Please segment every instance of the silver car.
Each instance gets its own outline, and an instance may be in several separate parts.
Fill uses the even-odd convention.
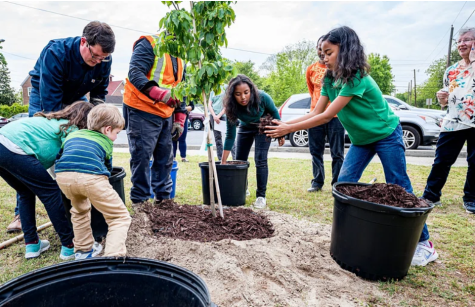
[[[434,110],[439,113],[423,112],[427,109],[420,110],[416,108],[403,110],[390,102],[390,106],[396,115],[400,118],[400,122],[403,130],[403,137],[406,149],[416,149],[421,145],[430,145],[437,142],[440,132],[440,124],[443,112]],[[309,93],[297,94],[290,96],[279,109],[280,118],[284,121],[288,121],[306,114],[310,112],[311,99]],[[308,146],[308,130],[300,130],[292,133],[286,136],[290,141],[292,146],[301,147]],[[347,142],[350,142],[348,137],[345,132],[345,138]]]

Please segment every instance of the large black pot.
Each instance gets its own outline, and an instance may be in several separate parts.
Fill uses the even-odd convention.
[[[334,206],[330,253],[334,260],[343,268],[352,272],[361,277],[373,280],[401,279],[406,276],[424,225],[428,215],[432,211],[433,206],[426,208],[399,208],[365,201],[344,195],[335,189],[340,185],[357,185],[364,186],[369,185],[364,183],[339,182],[333,185]]]
[[[247,181],[247,177],[249,165],[249,161],[239,161],[241,162],[245,162],[245,164],[229,164],[221,165],[220,162],[216,162],[216,169],[219,183],[222,205],[229,206],[240,206],[245,205],[246,199]],[[209,180],[209,166],[208,162],[199,163],[201,170],[203,200],[203,204],[210,205]],[[215,203],[217,203],[216,185],[213,180],[214,194]]]
[[[31,272],[14,279],[0,287],[0,306],[11,307],[64,306],[73,307],[125,307],[129,306],[186,307],[216,307],[211,301],[207,286],[199,276],[185,269],[169,263],[149,259],[133,258],[122,259],[106,258],[92,258],[90,259],[62,263]]]
[[[108,230],[108,226],[102,214],[92,205],[91,208],[91,226],[94,237],[96,241],[101,242],[103,238],[107,236]],[[120,167],[114,167],[109,178],[109,182],[113,188],[118,194],[121,199],[125,203],[124,179],[126,175],[124,168]],[[71,202],[62,192],[63,205],[64,205],[66,217],[71,226],[71,215],[70,211],[71,207]]]

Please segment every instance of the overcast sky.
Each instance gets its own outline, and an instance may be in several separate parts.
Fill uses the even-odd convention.
[[[426,79],[425,71],[431,62],[447,53],[450,25],[454,24],[454,36],[464,23],[468,26],[475,26],[475,16],[471,16],[475,9],[475,2],[304,2],[239,2],[233,6],[236,13],[236,22],[226,30],[229,44],[228,49],[222,49],[222,55],[230,59],[242,61],[252,60],[258,69],[269,55],[280,51],[286,46],[302,40],[315,40],[335,27],[345,25],[351,27],[358,33],[367,54],[374,52],[390,57],[398,93],[405,91],[408,83],[413,77],[413,69],[418,70],[416,78],[418,84]],[[0,39],[5,39],[2,51],[6,57],[11,74],[12,86],[17,89],[33,67],[39,54],[50,39],[80,36],[85,25],[91,20],[98,20],[108,23],[114,31],[117,43],[113,57],[112,73],[115,80],[123,80],[127,75],[133,42],[141,36],[157,32],[159,21],[169,9],[158,1],[148,2],[95,2],[46,2],[0,2]],[[189,8],[188,2],[184,2],[180,5]]]

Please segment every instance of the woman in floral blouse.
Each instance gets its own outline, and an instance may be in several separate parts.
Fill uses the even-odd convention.
[[[475,87],[475,28],[465,28],[460,31],[457,47],[462,60],[449,67],[444,74],[444,88],[437,93],[437,97],[442,107],[448,106],[448,110],[441,127],[441,131],[437,146],[434,163],[425,188],[423,198],[440,205],[441,191],[446,182],[451,167],[455,162],[466,141],[467,143],[467,155],[468,169],[464,188],[463,205],[468,213],[475,214],[475,121],[474,115],[475,109],[474,105]]]

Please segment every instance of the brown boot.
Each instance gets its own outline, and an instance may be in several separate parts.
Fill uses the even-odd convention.
[[[20,232],[22,231],[21,226],[21,224],[20,215],[16,215],[13,221],[8,225],[7,229],[7,233],[11,233]]]

